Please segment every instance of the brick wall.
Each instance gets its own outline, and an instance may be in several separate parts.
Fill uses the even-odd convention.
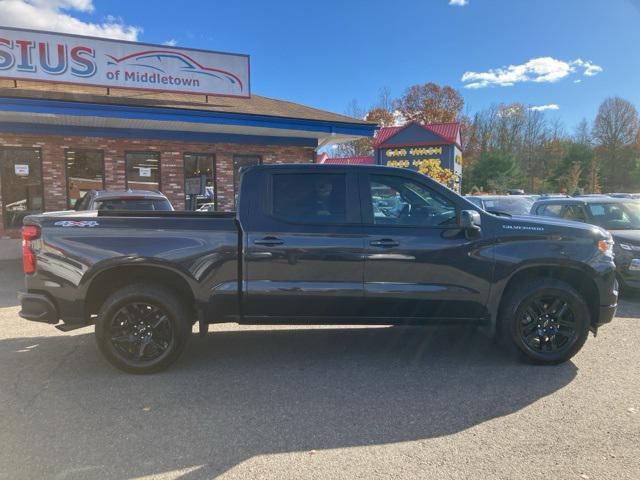
[[[230,210],[234,208],[233,155],[260,155],[264,164],[277,163],[312,163],[316,155],[314,149],[309,147],[300,147],[214,143],[204,143],[146,140],[133,140],[95,137],[72,137],[19,135],[0,132],[0,147],[27,147],[40,148],[42,153],[43,181],[45,210],[50,211],[67,209],[67,191],[65,169],[65,149],[94,149],[103,151],[105,163],[105,184],[107,189],[125,189],[125,151],[154,151],[160,153],[161,189],[177,210],[185,208],[184,185],[184,170],[183,165],[184,153],[207,153],[214,154],[216,159],[217,195],[219,209]],[[0,236],[16,236],[18,232],[5,229],[0,208]],[[2,194],[0,190],[0,207],[2,206]]]

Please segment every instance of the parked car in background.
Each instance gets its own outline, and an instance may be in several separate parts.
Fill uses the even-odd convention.
[[[569,195],[565,193],[543,193],[539,195],[540,199],[553,198],[570,198],[570,195]]]
[[[529,215],[533,202],[527,195],[479,195],[477,196],[466,196],[467,199],[484,210],[491,213],[515,215]]]
[[[587,223],[598,226],[610,231],[614,239],[614,253],[618,279],[623,288],[640,289],[640,201],[631,199],[600,196],[598,197],[577,197],[566,199],[550,199],[537,201],[533,206],[531,211],[532,215],[537,215]]]
[[[204,212],[214,212],[216,211],[216,207],[215,203],[211,202],[209,203],[205,203],[199,206],[199,208],[195,211]]]
[[[636,199],[640,199],[640,193],[612,193],[608,196],[615,198],[621,198]]]
[[[75,210],[79,211],[90,210],[126,210],[149,211],[173,211],[174,209],[167,197],[158,191],[136,190],[125,190],[121,191],[107,190],[90,190],[76,203]]]

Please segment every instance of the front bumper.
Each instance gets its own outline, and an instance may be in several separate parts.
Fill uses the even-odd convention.
[[[21,309],[19,313],[20,317],[32,321],[53,324],[59,323],[59,315],[56,307],[49,297],[43,294],[31,293],[22,291],[18,293],[18,299],[21,305]]]
[[[616,305],[602,306],[600,307],[599,312],[598,322],[594,323],[593,326],[597,328],[603,325],[611,322],[615,316],[616,311],[617,307],[617,303]]]

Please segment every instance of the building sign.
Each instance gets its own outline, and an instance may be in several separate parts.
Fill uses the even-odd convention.
[[[392,167],[407,168],[414,170],[419,170],[420,166],[425,163],[431,161],[442,162],[443,147],[438,146],[436,147],[420,147],[398,148],[390,148],[383,151],[383,156],[382,160],[384,165]]]
[[[151,168],[149,167],[139,167],[139,176],[142,177],[151,177]]]
[[[0,78],[43,81],[110,87],[245,97],[250,97],[249,72],[249,57],[245,55],[224,53],[146,44],[19,29],[0,27]]]
[[[16,176],[29,176],[29,165],[27,164],[15,164],[14,167],[14,172]]]

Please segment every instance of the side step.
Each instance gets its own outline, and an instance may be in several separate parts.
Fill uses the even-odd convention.
[[[90,324],[70,324],[62,323],[54,326],[54,327],[63,332],[67,332],[85,327],[92,325]]]

